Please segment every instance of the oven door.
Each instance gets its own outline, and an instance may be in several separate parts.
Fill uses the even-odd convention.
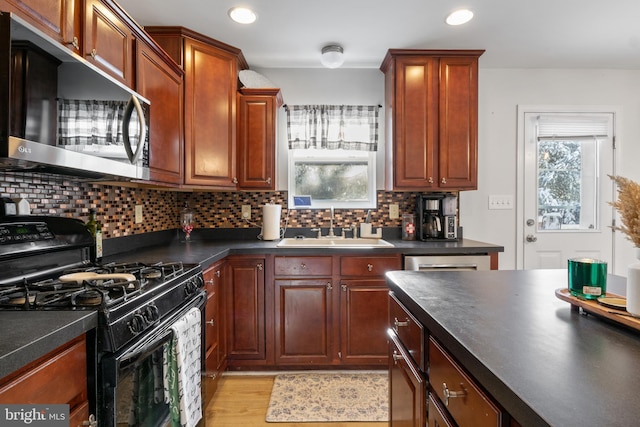
[[[100,380],[98,387],[98,401],[99,425],[104,427],[129,426],[157,427],[170,425],[170,406],[165,400],[163,378],[164,347],[171,339],[173,334],[171,326],[192,308],[197,307],[201,312],[201,319],[204,323],[204,309],[206,298],[206,291],[201,291],[179,310],[142,337],[115,353],[103,354],[99,363]],[[204,328],[201,328],[201,343],[204,343],[203,338]],[[204,344],[200,345],[204,352]],[[201,361],[205,360],[201,353]]]

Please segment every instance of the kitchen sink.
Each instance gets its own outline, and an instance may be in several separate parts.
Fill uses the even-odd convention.
[[[277,247],[284,248],[373,248],[394,247],[393,244],[382,239],[368,238],[301,238],[283,238],[277,245]]]

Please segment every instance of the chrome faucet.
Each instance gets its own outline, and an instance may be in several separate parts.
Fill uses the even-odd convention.
[[[330,225],[328,237],[335,237],[333,223],[334,225],[334,208],[332,205],[330,208]]]

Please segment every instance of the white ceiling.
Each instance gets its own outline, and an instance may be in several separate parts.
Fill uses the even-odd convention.
[[[640,0],[312,0],[115,0],[141,25],[176,25],[186,27],[241,49],[250,66],[264,68],[297,68],[320,67],[320,49],[327,44],[337,43],[343,46],[345,54],[344,68],[378,68],[388,48],[461,49],[486,49],[480,61],[480,67],[495,68],[599,68],[640,69]],[[249,26],[232,22],[227,15],[229,8],[240,5],[252,7],[258,13],[258,20]],[[470,23],[456,28],[444,24],[445,16],[451,11],[463,7],[471,8],[476,16]]]

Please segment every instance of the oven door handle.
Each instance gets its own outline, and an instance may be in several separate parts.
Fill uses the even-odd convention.
[[[157,350],[172,339],[173,335],[173,329],[169,329],[141,344],[131,348],[128,352],[122,355],[119,359],[121,368],[134,364],[138,361],[144,359]]]

